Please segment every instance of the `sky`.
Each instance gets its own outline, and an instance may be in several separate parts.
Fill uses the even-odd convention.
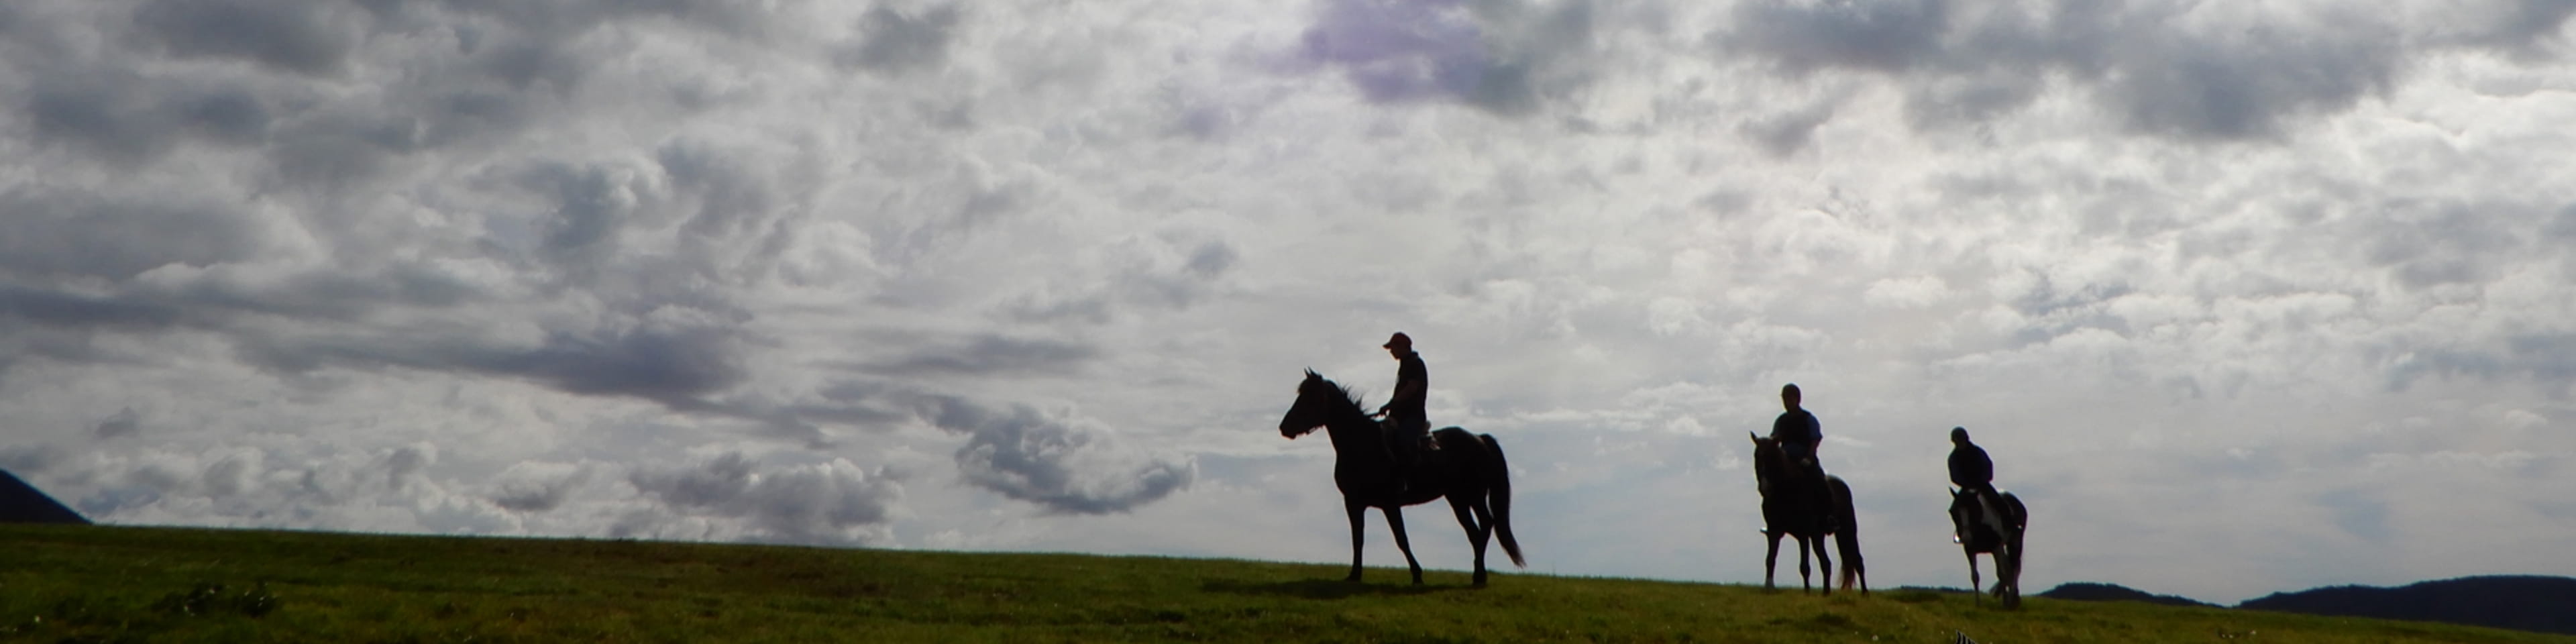
[[[1873,586],[1968,584],[1945,514],[1947,430],[1968,427],[2031,510],[2026,588],[2093,580],[2224,603],[2325,584],[2392,584],[2476,574],[2576,574],[2576,323],[2576,2],[2562,0],[2336,2],[1352,0],[1125,2],[22,0],[0,6],[0,464],[101,523],[1159,555],[1344,563],[1349,552],[1326,440],[1283,440],[1276,426],[1308,367],[1379,402],[1397,367],[1378,344],[1407,331],[1430,366],[1430,419],[1497,437],[1512,463],[1515,527],[1535,573],[1759,583],[1762,543],[1747,432],[1767,431],[1782,383],[1798,383],[1827,434],[1822,462],[1854,487]],[[1415,551],[1433,568],[1465,569],[1468,551],[1444,507],[1409,513]],[[1367,560],[1401,563],[1373,514]]]

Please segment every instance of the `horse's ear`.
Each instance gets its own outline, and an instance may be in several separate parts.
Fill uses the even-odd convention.
[[[1759,443],[1760,439],[1758,435],[1752,432],[1748,431],[1747,433],[1748,437],[1752,442]]]

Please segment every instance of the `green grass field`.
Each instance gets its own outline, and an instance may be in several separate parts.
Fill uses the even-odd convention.
[[[555,641],[674,642],[986,641],[1011,643],[1149,641],[1328,642],[1946,642],[1959,630],[1982,642],[2571,642],[2574,638],[2452,626],[2224,610],[2032,600],[2019,612],[1972,607],[1968,597],[1915,591],[1824,597],[1747,586],[1499,574],[1488,589],[1469,588],[1465,573],[1432,572],[1425,586],[1404,585],[1402,570],[1372,569],[1368,584],[1344,584],[1341,566],[1218,560],[1038,554],[985,554],[584,540],[421,537],[292,532],[56,526],[0,526],[0,641],[77,642],[171,641],[486,642]]]

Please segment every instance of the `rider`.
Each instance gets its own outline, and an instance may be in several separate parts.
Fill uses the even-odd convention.
[[[1794,461],[1803,463],[1820,473],[1822,469],[1816,453],[1823,437],[1819,422],[1814,415],[1801,407],[1802,393],[1795,383],[1784,385],[1780,393],[1785,411],[1776,418],[1770,438],[1778,441],[1784,453]]]
[[[1948,470],[1951,482],[1964,490],[1972,492],[1986,516],[1994,516],[1992,499],[1998,495],[1992,485],[1993,464],[1986,451],[1971,441],[1968,432],[1962,427],[1955,427],[1949,434],[1954,447],[1948,458]]]
[[[1392,431],[1387,436],[1388,448],[1393,458],[1398,491],[1403,491],[1413,455],[1422,447],[1429,430],[1425,408],[1427,397],[1427,369],[1420,355],[1412,349],[1412,340],[1404,333],[1396,331],[1383,346],[1400,365],[1392,398],[1378,411],[1389,420]]]

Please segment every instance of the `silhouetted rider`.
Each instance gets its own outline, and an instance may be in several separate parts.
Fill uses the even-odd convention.
[[[1412,342],[1406,334],[1397,331],[1383,346],[1399,364],[1397,379],[1391,399],[1378,411],[1386,416],[1392,431],[1388,435],[1389,449],[1395,463],[1396,477],[1400,491],[1411,466],[1411,456],[1422,448],[1429,429],[1425,408],[1427,399],[1427,368],[1419,354],[1412,349]]]
[[[1949,434],[1954,447],[1948,458],[1948,469],[1951,482],[1964,490],[1970,491],[1979,504],[1984,516],[1993,517],[1996,507],[1993,502],[1998,495],[1992,485],[1993,465],[1987,452],[1971,441],[1968,432],[1962,427],[1955,427]]]
[[[1995,493],[1991,483],[1993,476],[1993,464],[1987,452],[1972,442],[1967,431],[1962,427],[1955,427],[1949,434],[1954,447],[1948,458],[1948,469],[1951,482],[1964,489],[1974,490],[1987,496]]]
[[[1794,461],[1803,462],[1821,473],[1822,469],[1816,453],[1823,437],[1819,421],[1810,413],[1802,408],[1802,393],[1795,383],[1784,385],[1780,394],[1785,411],[1776,418],[1771,433],[1771,438],[1778,441],[1783,452]]]

